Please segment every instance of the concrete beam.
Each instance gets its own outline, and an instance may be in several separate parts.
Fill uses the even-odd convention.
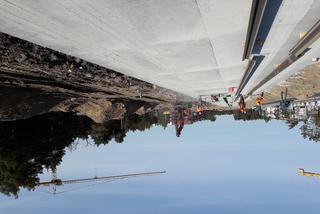
[[[39,1],[7,0],[0,2],[0,31],[35,43],[97,64],[140,79],[195,97],[201,94],[221,93],[226,92],[228,87],[238,86],[244,71],[247,66],[247,61],[242,62],[242,55],[252,0],[230,0],[226,1],[216,0],[143,0],[136,1],[124,0],[45,0]]]

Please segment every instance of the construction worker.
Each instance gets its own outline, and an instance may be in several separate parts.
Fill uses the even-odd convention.
[[[211,101],[214,102],[218,102],[219,100],[217,96],[215,95],[211,95]]]
[[[256,103],[259,107],[260,106],[262,105],[264,101],[263,97],[264,93],[262,92],[260,96],[256,99]]]
[[[290,99],[287,99],[288,91],[287,87],[285,90],[285,92],[283,91],[281,91],[281,95],[280,108],[283,109],[287,109],[289,106],[291,102]]]
[[[238,104],[239,104],[239,108],[241,113],[246,113],[246,104],[243,96],[241,94],[240,96],[240,100]]]
[[[185,119],[184,117],[184,113],[183,109],[179,109],[176,113],[175,118],[175,123],[176,137],[180,137],[181,135],[182,130],[184,127],[184,123]]]
[[[196,113],[197,111],[198,115],[202,115],[202,114],[204,110],[202,106],[197,106]]]

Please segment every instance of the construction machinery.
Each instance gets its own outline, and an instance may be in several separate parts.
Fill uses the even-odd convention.
[[[85,183],[96,182],[95,185],[107,182],[109,182],[122,179],[126,179],[135,177],[146,176],[157,175],[166,173],[166,171],[157,171],[147,172],[128,174],[114,175],[110,176],[106,176],[100,177],[96,176],[89,178],[74,179],[66,180],[62,180],[58,178],[55,170],[53,170],[52,173],[52,179],[49,181],[41,182],[37,183],[37,186],[52,186],[52,192],[48,191],[46,192],[54,195],[57,194],[63,193],[68,191],[65,191],[57,192],[57,186],[68,185],[66,184]],[[69,190],[70,191],[79,189],[84,187],[80,187],[75,189]],[[98,182],[101,181],[100,183]]]
[[[316,177],[320,179],[320,173],[308,172],[306,172],[303,168],[299,168],[298,173],[298,175],[308,177]]]

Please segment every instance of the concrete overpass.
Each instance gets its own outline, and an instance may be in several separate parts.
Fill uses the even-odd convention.
[[[316,24],[320,19],[320,1],[314,0],[299,1],[297,0],[286,0],[288,1],[283,1],[275,15],[274,20],[266,38],[262,46],[259,50],[257,50],[252,54],[264,58],[254,72],[248,83],[241,93],[246,94],[250,92],[254,86],[258,84],[265,78],[290,55],[290,50],[303,38],[302,36]],[[308,46],[308,51],[274,78],[263,85],[257,90],[251,92],[259,93],[271,85],[276,84],[283,80],[285,80],[291,75],[312,63],[312,58],[320,56],[320,40],[318,39],[316,41]],[[319,38],[319,26],[318,29],[317,36],[316,38]]]
[[[241,84],[254,57],[259,57],[259,61],[251,72],[246,82],[243,86],[241,92],[246,93],[262,80],[280,63],[286,58],[290,49],[301,39],[299,35],[309,30],[320,18],[320,1],[316,0],[209,0],[56,0],[29,1],[20,0],[1,0],[0,5],[0,31],[67,54],[74,56],[140,79],[186,94],[196,97],[203,94],[225,93],[229,87],[237,87]],[[318,41],[312,44],[312,50],[296,62],[289,66],[287,72],[280,73],[283,78],[311,62],[310,57],[316,56],[320,51]],[[270,82],[274,84],[282,78],[277,77]],[[250,30],[250,21],[257,25]],[[252,50],[250,50],[250,42],[249,35],[252,41]],[[247,57],[243,58],[245,49]]]

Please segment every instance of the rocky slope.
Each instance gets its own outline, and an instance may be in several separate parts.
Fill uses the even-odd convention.
[[[74,112],[88,116],[96,122],[101,123],[113,119],[120,119],[125,113],[130,114],[135,113],[138,109],[140,114],[146,111],[153,109],[165,111],[173,108],[172,104],[178,102],[189,102],[191,98],[174,92],[136,79],[71,56],[39,46],[23,40],[1,33],[0,32],[0,121],[21,119],[53,111]]]

